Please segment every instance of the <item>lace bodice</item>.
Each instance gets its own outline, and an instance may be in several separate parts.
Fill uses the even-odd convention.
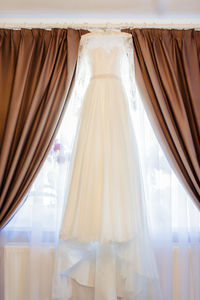
[[[93,78],[102,75],[108,75],[106,74],[118,76],[119,74],[120,65],[119,61],[120,57],[119,53],[119,49],[116,47],[112,49],[109,52],[104,49],[105,48],[99,47],[98,48],[90,50],[89,53],[89,62],[91,69],[91,75]]]
[[[120,77],[123,71],[123,63],[129,54],[133,55],[132,54],[132,42],[131,35],[127,33],[117,32],[93,32],[82,36],[80,44],[80,49],[79,53],[87,62],[90,69],[90,73],[91,77],[95,77],[101,75],[107,75],[105,74],[114,75]]]
[[[107,74],[116,77],[121,80],[121,82],[125,88],[130,106],[135,109],[136,101],[135,76],[134,70],[133,49],[132,37],[131,34],[122,32],[115,32],[93,32],[86,34],[81,37],[79,48],[77,65],[75,85],[73,96],[73,103],[74,111],[79,111],[88,85],[93,77],[98,79],[105,78]]]

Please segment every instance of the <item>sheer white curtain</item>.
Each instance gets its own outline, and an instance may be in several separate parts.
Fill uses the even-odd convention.
[[[26,202],[19,210],[8,225],[0,233],[0,265],[1,285],[0,300],[50,300],[51,296],[54,250],[57,240],[57,236],[62,216],[62,208],[65,201],[65,190],[68,178],[68,169],[71,157],[71,152],[76,130],[82,98],[89,79],[87,68],[82,63],[74,91],[69,102],[65,116],[58,134],[46,161],[28,194]],[[200,300],[200,213],[193,203],[191,198],[181,185],[170,166],[157,140],[143,107],[142,100],[137,91],[135,101],[130,103],[130,108],[139,148],[142,167],[150,232],[153,239],[163,295],[165,300]],[[130,85],[127,78],[125,84]]]
[[[164,299],[191,300],[195,300],[200,298],[200,288],[199,284],[200,280],[200,213],[187,192],[182,185],[170,166],[155,135],[145,112],[139,93],[137,93],[137,106],[132,115],[139,146],[145,189],[146,202],[150,232],[155,246],[155,250],[161,282]]]

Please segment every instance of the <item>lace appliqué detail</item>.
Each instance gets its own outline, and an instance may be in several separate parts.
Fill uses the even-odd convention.
[[[91,67],[88,58],[89,53],[92,49],[103,48],[108,54],[115,48],[117,48],[119,52],[120,65],[119,76],[122,80],[129,104],[131,109],[136,109],[137,95],[135,85],[135,78],[134,57],[132,35],[128,33],[122,32],[90,32],[90,33],[83,35],[80,42],[78,60],[78,66],[84,66],[81,70],[87,70],[84,75],[82,79],[80,73],[78,77],[80,81],[82,88],[86,82],[91,76]],[[78,67],[77,72],[82,68]],[[87,72],[87,78],[84,78]]]

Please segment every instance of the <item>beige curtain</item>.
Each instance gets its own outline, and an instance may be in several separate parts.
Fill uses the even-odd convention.
[[[146,94],[143,99],[154,120],[154,124],[160,133],[160,136],[172,163],[179,176],[198,207],[200,208],[200,107],[200,32],[195,30],[143,29],[134,29],[132,30],[122,30],[132,33],[135,56],[136,68],[136,74],[140,82],[139,87],[141,92]]]
[[[38,29],[24,29],[18,30],[0,29],[0,121],[1,119],[0,129],[0,227],[6,224],[19,205],[29,188],[46,157],[56,133],[59,124],[61,120],[72,85],[77,58],[80,36],[83,32],[71,29],[54,29],[50,30]]]

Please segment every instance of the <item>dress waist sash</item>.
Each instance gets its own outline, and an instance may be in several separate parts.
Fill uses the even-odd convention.
[[[104,73],[106,74],[101,74],[95,75],[91,77],[91,80],[97,79],[101,79],[110,78],[120,80],[120,79],[117,75],[106,73],[108,74]]]

